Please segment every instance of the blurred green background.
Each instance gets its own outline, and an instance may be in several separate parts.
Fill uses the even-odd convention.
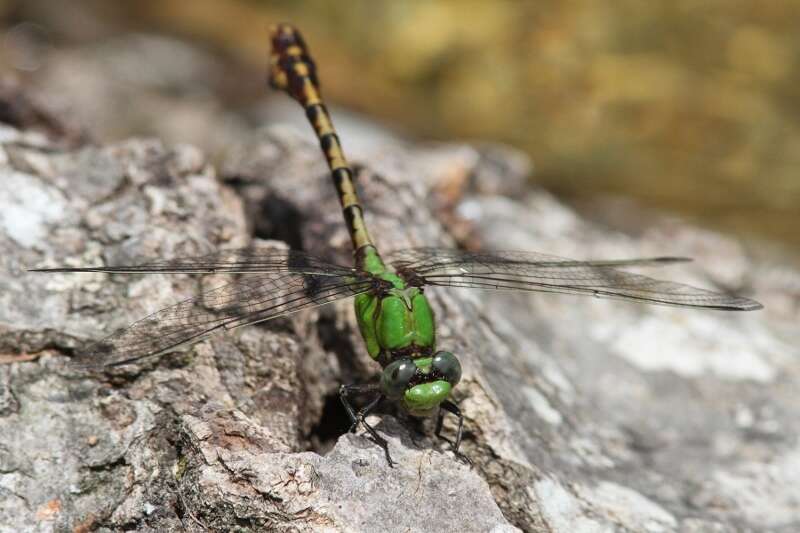
[[[190,87],[159,87],[185,100],[199,91],[210,90],[221,108],[241,109],[266,98],[263,85],[268,47],[266,31],[271,23],[288,20],[301,28],[316,57],[328,100],[366,115],[412,138],[452,140],[490,140],[508,143],[529,153],[537,168],[531,180],[580,205],[605,194],[632,197],[644,205],[678,212],[713,227],[800,247],[800,4],[797,0],[559,1],[351,0],[347,2],[227,0],[143,0],[131,2],[25,0],[0,3],[5,47],[0,54],[3,70],[42,85],[54,82],[45,74],[57,52],[73,48],[89,54],[99,46],[129,34],[167,35],[212,54],[224,68],[193,73]],[[150,132],[142,118],[111,126],[104,122],[97,127],[105,135]]]

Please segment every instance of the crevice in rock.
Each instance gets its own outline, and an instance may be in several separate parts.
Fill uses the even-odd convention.
[[[311,451],[324,455],[333,448],[337,440],[343,433],[347,431],[350,425],[350,421],[339,397],[338,390],[336,392],[326,395],[322,412],[320,418],[312,428],[308,438],[311,445]]]
[[[342,383],[361,382],[373,377],[358,365],[358,355],[348,332],[337,326],[336,320],[333,313],[321,312],[317,324],[317,333],[322,347],[325,351],[334,353],[337,358],[341,372],[339,377]]]
[[[300,210],[291,202],[277,194],[267,194],[258,204],[258,212],[250,213],[253,235],[258,238],[284,241],[291,249],[302,249],[302,229],[304,218]]]
[[[245,217],[253,237],[268,240],[276,240],[284,242],[292,249],[303,250],[303,243],[302,232],[305,220],[301,209],[294,203],[282,196],[269,191],[263,192],[258,190],[258,186],[243,177],[235,176],[222,176],[221,181],[230,186],[237,195],[244,201]]]

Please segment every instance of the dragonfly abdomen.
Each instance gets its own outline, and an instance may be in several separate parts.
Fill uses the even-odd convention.
[[[318,139],[330,170],[357,259],[363,248],[374,247],[365,225],[362,208],[353,181],[353,174],[345,156],[328,111],[322,100],[315,65],[300,34],[290,25],[280,25],[272,30],[272,49],[270,75],[270,84],[274,87],[283,90],[302,105]]]

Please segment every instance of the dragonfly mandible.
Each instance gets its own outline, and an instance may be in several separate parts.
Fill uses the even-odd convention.
[[[666,265],[689,259],[666,257],[620,260],[577,261],[534,252],[476,252],[453,249],[421,248],[402,250],[382,256],[368,232],[351,170],[321,95],[315,65],[298,30],[283,23],[271,29],[270,85],[287,93],[303,107],[327,161],[353,247],[354,267],[337,265],[300,251],[246,249],[222,250],[208,255],[117,266],[35,269],[40,272],[100,272],[120,274],[239,274],[236,281],[163,309],[98,342],[76,358],[78,364],[97,368],[120,365],[163,354],[202,340],[218,332],[268,320],[354,296],[356,319],[368,353],[383,369],[378,383],[341,385],[339,395],[351,422],[350,432],[362,425],[384,452],[388,465],[393,465],[387,442],[365,419],[382,400],[394,402],[412,416],[438,415],[435,434],[441,438],[442,420],[447,412],[457,417],[457,433],[451,444],[455,456],[466,460],[459,450],[465,418],[450,395],[461,379],[461,365],[455,354],[437,348],[434,312],[424,291],[431,286],[576,294],[690,308],[738,311],[759,310],[762,306],[753,300],[623,271],[619,267]],[[367,399],[360,410],[351,401],[358,394]]]

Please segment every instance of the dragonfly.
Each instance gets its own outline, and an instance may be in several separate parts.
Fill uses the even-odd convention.
[[[99,272],[117,274],[237,274],[235,281],[158,311],[97,342],[75,358],[78,365],[100,368],[128,364],[174,351],[224,331],[269,320],[347,298],[354,298],[356,321],[368,355],[382,367],[376,383],[340,385],[339,396],[350,421],[351,433],[361,425],[383,452],[390,467],[394,464],[386,441],[365,418],[383,401],[393,402],[410,415],[420,417],[438,415],[434,435],[449,442],[455,457],[470,462],[460,451],[465,419],[452,395],[462,376],[462,367],[455,353],[437,348],[435,315],[425,290],[437,287],[564,293],[618,299],[643,303],[728,311],[751,311],[763,307],[754,300],[627,272],[620,267],[661,266],[689,260],[678,257],[578,261],[535,252],[517,251],[474,251],[434,248],[404,249],[382,256],[368,231],[352,172],[321,94],[315,63],[300,32],[288,23],[272,27],[269,84],[297,101],[304,109],[326,159],[353,248],[354,266],[338,265],[301,251],[251,248],[217,251],[207,255],[114,266],[34,269],[41,272]],[[441,435],[444,417],[449,413],[457,418],[456,434],[452,442]],[[357,409],[355,398],[364,406]]]

